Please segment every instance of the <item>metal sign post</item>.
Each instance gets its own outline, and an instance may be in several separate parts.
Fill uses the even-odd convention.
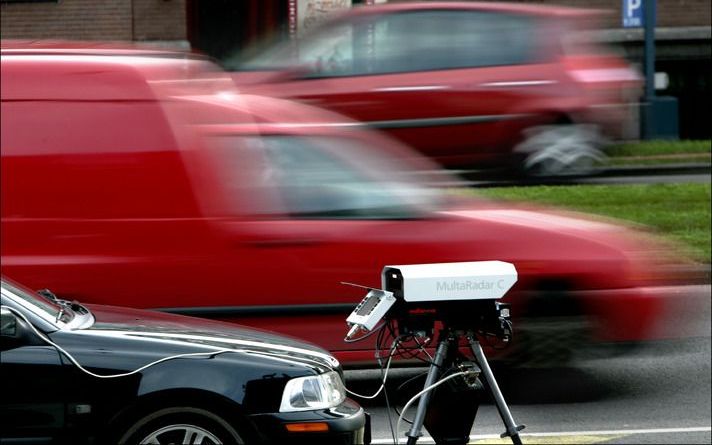
[[[642,120],[641,135],[643,139],[648,139],[655,134],[654,123],[655,81],[655,37],[656,15],[656,0],[622,0],[622,24],[624,28],[638,28],[643,27],[644,31],[644,54],[643,52],[644,65],[645,87],[642,108]]]
[[[650,103],[655,96],[655,36],[656,14],[656,0],[644,0],[644,11],[645,15],[644,24],[645,50],[644,49],[645,71],[645,102]]]
[[[645,95],[644,100],[645,104],[644,123],[642,138],[646,139],[652,139],[656,133],[655,124],[655,57],[655,36],[656,14],[656,0],[644,0],[644,11],[645,15],[644,24],[644,35],[645,41],[644,54],[645,76]]]

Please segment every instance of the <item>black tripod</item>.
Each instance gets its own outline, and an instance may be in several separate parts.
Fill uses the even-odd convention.
[[[435,356],[429,368],[424,387],[427,388],[436,383],[446,363],[446,357],[452,357],[451,348],[458,348],[459,339],[464,336],[468,341],[472,351],[486,383],[491,392],[500,415],[506,428],[506,432],[501,435],[501,437],[509,436],[515,445],[522,445],[519,433],[525,425],[516,425],[496,381],[478,340],[473,331],[455,331],[445,328],[441,331]],[[431,396],[432,391],[427,391],[421,396],[412,425],[408,433],[407,445],[415,445],[421,434]],[[467,436],[462,443],[466,443],[469,436],[469,428]],[[456,442],[448,441],[449,445]],[[474,415],[471,421],[474,422]],[[471,428],[472,422],[468,427]]]

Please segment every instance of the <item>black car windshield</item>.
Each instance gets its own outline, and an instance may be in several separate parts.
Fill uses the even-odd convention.
[[[11,295],[12,300],[18,303],[43,319],[51,323],[62,327],[72,322],[75,314],[72,310],[50,300],[25,287],[11,281],[3,277],[2,284],[2,292],[4,297],[7,294]]]

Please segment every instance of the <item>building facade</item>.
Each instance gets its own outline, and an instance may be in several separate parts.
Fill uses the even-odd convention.
[[[323,19],[332,11],[361,4],[381,3],[386,0],[0,0],[0,37],[4,39],[66,39],[136,41],[200,51],[220,60],[238,52],[248,53],[270,39],[294,36]],[[677,97],[680,103],[680,136],[689,138],[710,137],[710,128],[706,122],[710,115],[709,105],[712,94],[711,46],[712,0],[657,0],[656,49],[656,70],[666,72],[671,80],[668,89],[659,93]],[[603,9],[610,12],[602,21],[603,28],[598,37],[621,48],[632,63],[641,63],[643,52],[643,29],[622,28],[623,0],[508,0],[531,3]]]

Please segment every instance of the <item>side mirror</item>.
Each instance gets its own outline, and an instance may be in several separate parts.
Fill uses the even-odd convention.
[[[16,315],[3,306],[0,310],[0,337],[7,338],[18,338],[18,324]]]
[[[0,350],[4,351],[24,346],[33,345],[40,345],[44,344],[42,338],[36,335],[26,321],[6,307],[0,307]]]
[[[26,324],[14,313],[6,307],[2,307],[0,310],[0,351],[10,350],[25,345],[28,340]]]

